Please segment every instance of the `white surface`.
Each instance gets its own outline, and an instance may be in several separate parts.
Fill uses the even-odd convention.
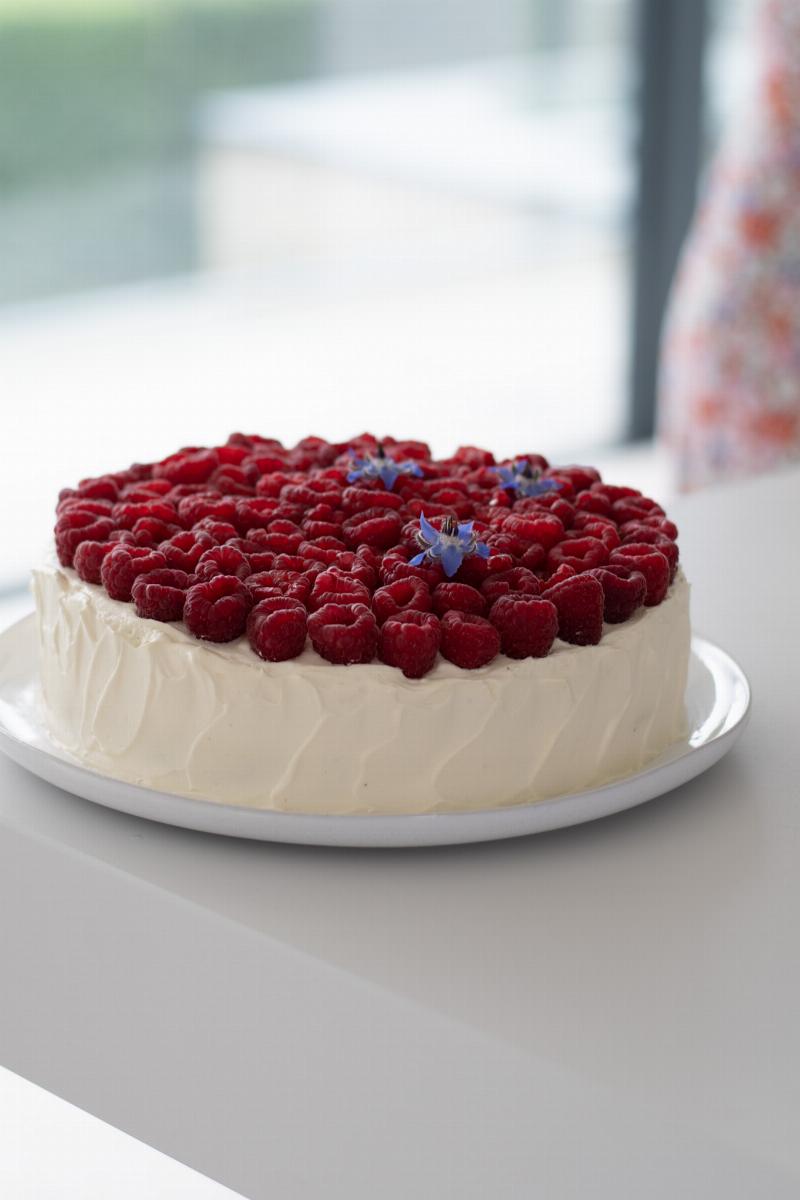
[[[0,1193],[4,1200],[235,1200],[234,1193],[4,1069],[0,1068]]]
[[[470,847],[374,852],[305,848],[220,838],[140,821],[73,798],[0,760],[0,1063],[255,1200],[503,1200],[752,1199],[795,1200],[800,1192],[800,960],[800,808],[797,741],[799,567],[795,547],[800,471],[695,496],[675,507],[697,626],[741,661],[755,690],[751,722],[740,742],[717,767],[663,799],[608,819],[538,837]],[[758,587],[743,559],[760,565]]]
[[[750,700],[749,686],[740,668],[722,650],[701,639],[694,639],[686,697],[690,729],[687,739],[662,754],[650,767],[615,783],[548,801],[489,811],[391,816],[328,816],[269,811],[203,801],[132,784],[85,768],[51,740],[40,709],[34,618],[30,616],[0,635],[0,749],[42,779],[95,803],[130,814],[189,829],[253,839],[324,846],[381,847],[449,845],[517,837],[578,824],[624,810],[678,787],[715,764],[732,746],[746,724]]]

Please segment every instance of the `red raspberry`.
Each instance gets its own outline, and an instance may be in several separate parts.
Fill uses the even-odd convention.
[[[101,580],[100,571],[103,559],[113,548],[115,542],[82,541],[75,550],[73,565],[78,575],[82,580],[94,584],[100,584]]]
[[[597,579],[586,573],[565,580],[553,586],[548,586],[543,594],[545,598],[553,603],[558,610],[559,624],[558,636],[564,641],[578,645],[591,645],[599,643],[602,637],[603,625],[604,598],[602,586]]]
[[[666,596],[670,581],[670,568],[669,561],[659,548],[643,543],[632,543],[621,547],[613,552],[609,564],[625,566],[637,570],[644,576],[646,583],[645,605],[651,607],[660,604]]]
[[[362,604],[369,607],[370,595],[368,588],[353,575],[333,567],[318,574],[314,580],[308,607],[313,611],[330,604]]]
[[[251,529],[266,529],[271,521],[275,519],[275,511],[280,504],[276,499],[261,497],[247,497],[235,500],[235,523],[237,528],[242,536],[247,536]]]
[[[578,573],[574,567],[566,563],[562,563],[556,570],[549,575],[544,586],[549,587],[553,586],[575,576]]]
[[[154,570],[168,567],[165,555],[159,551],[127,544],[117,543],[103,559],[100,572],[102,583],[111,599],[130,602],[132,585],[137,576]]]
[[[511,594],[538,596],[541,589],[540,583],[530,570],[523,567],[514,567],[509,570],[495,574],[491,574],[482,585],[482,591],[490,607],[499,597]]]
[[[160,543],[158,548],[165,556],[169,567],[193,573],[202,555],[216,544],[214,538],[206,532],[193,530],[179,533]]]
[[[328,603],[311,614],[308,619],[308,631],[315,649],[322,657],[335,664],[369,663],[376,655],[378,629],[374,614],[364,604],[356,603],[352,604]]]
[[[441,620],[441,654],[457,666],[467,669],[475,669],[486,665],[496,657],[500,650],[500,636],[496,628],[486,618],[477,615],[450,610]]]
[[[210,580],[195,584],[187,591],[184,612],[184,621],[191,633],[199,639],[222,643],[234,640],[244,632],[251,603],[251,598],[243,582],[234,576],[216,575]]]
[[[381,569],[381,577],[384,584],[388,585],[400,579],[416,578],[424,581],[430,590],[446,579],[444,572],[440,564],[436,563],[417,566],[411,566],[407,561],[395,560],[388,563],[384,560]]]
[[[197,563],[196,572],[198,581],[205,581],[217,575],[234,576],[240,579],[244,579],[251,574],[251,569],[248,559],[245,554],[232,546],[223,545],[211,548],[204,552]]]
[[[612,504],[610,499],[599,493],[592,491],[582,491],[576,500],[575,506],[579,513],[584,512],[598,514],[605,516],[610,516],[612,512]]]
[[[604,565],[608,561],[609,551],[602,541],[594,537],[584,536],[566,540],[550,549],[548,556],[548,563],[551,569],[556,569],[563,563],[573,567],[579,572]]]
[[[415,578],[401,578],[376,590],[372,597],[372,607],[379,625],[383,625],[389,619],[407,611],[428,612],[431,608],[431,596],[427,585],[423,580]]]
[[[119,488],[115,480],[109,475],[99,477],[83,479],[78,484],[77,491],[80,496],[89,499],[98,499],[116,501],[119,493]]]
[[[132,530],[133,536],[136,544],[152,547],[157,547],[161,542],[183,531],[180,526],[152,517],[141,517],[135,523]]]
[[[235,526],[229,522],[219,520],[210,516],[201,519],[192,526],[192,533],[207,533],[215,543],[221,544],[239,535]]]
[[[591,492],[602,496],[606,499],[613,505],[617,500],[640,496],[641,492],[637,489],[624,486],[617,486],[604,483],[598,481],[591,485]]]
[[[670,565],[670,581],[674,578],[677,569],[679,558],[679,550],[677,544],[665,534],[654,528],[643,527],[639,530],[626,535],[623,540],[623,545],[638,544],[648,544],[658,549],[667,559]]]
[[[185,497],[178,502],[178,512],[181,522],[187,527],[195,527],[204,517],[210,517],[216,520],[231,523],[235,522],[236,508],[234,499],[225,497],[215,492],[203,492]],[[237,531],[235,529],[232,536],[236,536]]]
[[[180,451],[155,465],[153,469],[156,478],[163,478],[174,484],[198,484],[205,483],[218,465],[218,454],[213,450],[201,450],[193,451]]]
[[[279,594],[285,595],[299,601],[305,606],[309,600],[313,581],[311,577],[294,571],[273,568],[251,574],[246,580],[246,586],[256,601],[273,594],[277,590]]]
[[[168,525],[178,525],[178,518],[176,510],[173,505],[162,499],[150,499],[149,501],[134,503],[123,501],[114,505],[112,511],[112,517],[118,528],[132,529],[141,518],[153,518]]]
[[[264,549],[269,550],[277,554],[296,554],[305,539],[303,532],[294,522],[281,518],[272,519],[265,530],[253,532],[253,539],[263,545]]]
[[[389,618],[381,627],[379,635],[378,656],[385,663],[400,669],[407,678],[420,678],[429,672],[435,664],[441,640],[440,622],[433,613],[408,609]]]
[[[341,495],[341,505],[347,517],[372,508],[381,508],[398,510],[402,508],[404,503],[402,497],[395,492],[385,491],[381,485],[375,488],[370,488],[355,486],[346,487]]]
[[[538,543],[530,543],[525,550],[523,554],[519,556],[518,561],[519,566],[526,568],[533,572],[542,566],[545,562],[547,557],[547,553],[542,545]]]
[[[633,520],[649,516],[664,517],[664,511],[654,500],[643,496],[633,496],[635,497],[621,498],[613,503],[613,513],[616,521],[620,524]]]
[[[565,527],[557,516],[545,512],[520,514],[515,512],[505,518],[502,528],[502,532],[513,536],[526,542],[536,542],[548,550],[564,538]]]
[[[255,653],[267,661],[276,662],[288,660],[296,657],[303,651],[307,634],[307,616],[303,605],[297,600],[284,596],[261,599],[250,612],[247,622],[247,633],[250,644]]]
[[[616,525],[610,518],[606,518],[596,514],[586,513],[578,513],[572,530],[567,532],[566,540],[574,540],[581,536],[595,537],[601,541],[610,552],[621,544],[621,538]]]
[[[600,474],[594,467],[572,464],[568,466],[551,467],[547,474],[551,477],[556,477],[560,480],[565,480],[569,482],[576,493],[589,489],[595,483],[600,481]]]
[[[464,613],[471,613],[482,616],[486,613],[487,603],[485,596],[475,588],[465,583],[451,582],[445,582],[438,585],[433,591],[432,602],[434,612],[441,617],[448,611],[456,611]]]
[[[655,516],[648,516],[633,521],[625,522],[619,526],[619,531],[623,538],[629,534],[647,528],[656,529],[674,541],[678,536],[678,528],[672,521],[665,517]]]
[[[355,549],[362,543],[379,550],[385,550],[399,542],[403,527],[403,520],[394,510],[373,507],[359,512],[345,520],[342,526],[342,533],[347,543]]]
[[[184,571],[167,568],[163,568],[137,576],[132,585],[132,598],[138,616],[164,622],[177,621],[182,619],[187,587],[192,583],[192,577]]]
[[[100,542],[107,541],[114,528],[113,522],[109,519],[96,514],[71,510],[60,515],[55,525],[55,539],[58,558],[61,565],[68,567],[73,564],[74,554],[81,542],[90,540]]]
[[[589,574],[597,578],[603,588],[604,598],[604,621],[610,624],[617,624],[626,621],[644,603],[646,591],[646,581],[641,572],[622,566],[610,565],[605,567],[592,570]]]
[[[551,601],[531,595],[511,594],[499,597],[492,606],[490,620],[500,634],[502,652],[511,658],[542,657],[547,655],[558,632],[558,611]]]
[[[326,566],[338,565],[344,567],[343,560],[351,564],[355,558],[353,551],[348,551],[343,543],[333,536],[329,536],[319,539],[315,542],[309,541],[303,541],[298,548],[298,555],[310,561],[317,561]]]
[[[87,499],[73,493],[66,495],[62,493],[56,508],[57,517],[70,513],[91,514],[100,517],[110,518],[112,506],[110,501]]]

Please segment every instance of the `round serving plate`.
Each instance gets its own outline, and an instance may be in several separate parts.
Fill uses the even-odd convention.
[[[143,818],[200,831],[259,840],[344,847],[404,847],[455,844],[517,837],[590,821],[640,804],[680,786],[711,767],[729,750],[746,725],[750,704],[750,689],[743,671],[728,655],[708,640],[693,637],[686,699],[690,733],[645,769],[604,786],[531,804],[480,811],[403,815],[336,815],[298,814],[240,807],[159,791],[123,781],[84,767],[51,740],[40,710],[34,616],[30,615],[0,634],[0,749],[23,767],[50,783],[89,801]]]

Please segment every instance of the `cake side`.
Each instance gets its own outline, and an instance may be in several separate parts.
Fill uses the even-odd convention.
[[[53,736],[84,764],[123,780],[228,804],[310,813],[411,813],[481,809],[530,802],[595,786],[642,768],[685,732],[684,698],[690,643],[688,583],[679,571],[661,605],[641,609],[623,624],[606,626],[599,645],[576,646],[557,640],[547,658],[510,659],[501,654],[485,667],[467,671],[441,657],[425,678],[410,680],[385,664],[336,666],[309,649],[289,661],[270,663],[253,656],[245,639],[217,645],[200,642],[182,625],[138,617],[128,604],[110,599],[103,588],[82,581],[71,569],[47,565],[34,572],[44,706]]]

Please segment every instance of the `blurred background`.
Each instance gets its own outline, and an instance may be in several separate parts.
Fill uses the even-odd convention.
[[[626,481],[663,492],[669,486],[663,458],[652,454],[659,336],[669,284],[705,169],[748,83],[753,0],[0,0],[0,386],[5,424],[3,545],[0,590],[11,597],[48,540],[57,490],[77,479],[245,429],[292,441],[310,432],[341,440],[363,429],[427,438],[440,454],[462,443],[486,444],[500,453],[539,449],[554,458],[628,464]]]

